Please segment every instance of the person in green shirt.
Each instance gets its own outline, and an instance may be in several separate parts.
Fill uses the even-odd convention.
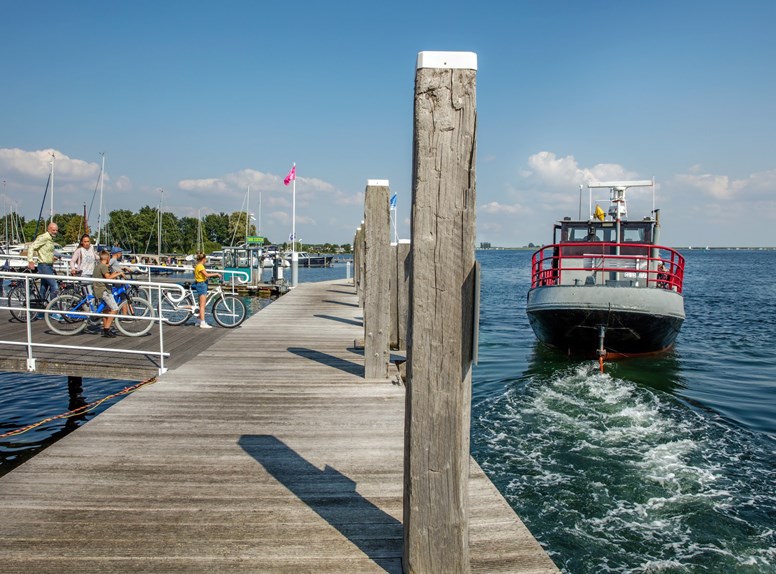
[[[54,239],[58,232],[58,225],[53,221],[48,224],[47,231],[39,235],[32,243],[28,251],[28,269],[35,269],[34,255],[37,254],[37,270],[39,274],[51,275],[55,274],[53,267],[55,243]],[[40,295],[44,300],[48,298],[52,299],[58,295],[58,286],[57,281],[52,278],[44,278],[41,281]]]

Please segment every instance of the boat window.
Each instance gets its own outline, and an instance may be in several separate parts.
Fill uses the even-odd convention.
[[[588,232],[587,226],[582,227],[568,227],[568,241],[573,242],[579,242],[587,240]]]
[[[645,242],[644,232],[644,228],[626,228],[628,227],[622,229],[622,241],[624,242],[641,243]]]

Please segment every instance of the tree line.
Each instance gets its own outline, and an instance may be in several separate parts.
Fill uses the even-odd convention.
[[[143,206],[137,213],[127,210],[112,210],[100,234],[100,243],[104,245],[119,245],[135,253],[192,253],[201,248],[207,253],[218,250],[223,246],[238,245],[247,241],[246,236],[255,236],[257,232],[254,224],[246,222],[248,215],[245,211],[207,214],[200,220],[189,216],[179,217],[169,212],[162,212],[160,237],[159,212],[158,207]],[[46,229],[47,221],[32,219],[28,220],[18,215],[4,217],[0,228],[1,240],[11,242],[31,241]],[[70,213],[66,214],[55,214],[54,219],[59,228],[58,244],[76,243],[84,233],[88,233],[94,238],[98,237],[97,222],[86,221],[82,214]],[[317,246],[320,252],[350,251],[350,244],[337,245],[327,243]],[[280,248],[285,250],[290,247],[288,243],[281,243]],[[270,239],[265,237],[264,244],[271,244]],[[298,251],[304,249],[297,243]]]

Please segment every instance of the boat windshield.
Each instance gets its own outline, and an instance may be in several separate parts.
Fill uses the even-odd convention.
[[[576,243],[585,242],[594,242],[617,243],[615,222],[563,222],[561,237],[561,243],[572,242]],[[621,226],[620,242],[627,243],[651,243],[651,222],[623,222]]]

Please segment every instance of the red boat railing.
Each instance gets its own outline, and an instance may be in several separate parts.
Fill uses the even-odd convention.
[[[682,255],[669,247],[638,243],[576,242],[546,245],[532,255],[532,288],[545,286],[566,285],[611,285],[668,289],[682,294],[685,261]]]

